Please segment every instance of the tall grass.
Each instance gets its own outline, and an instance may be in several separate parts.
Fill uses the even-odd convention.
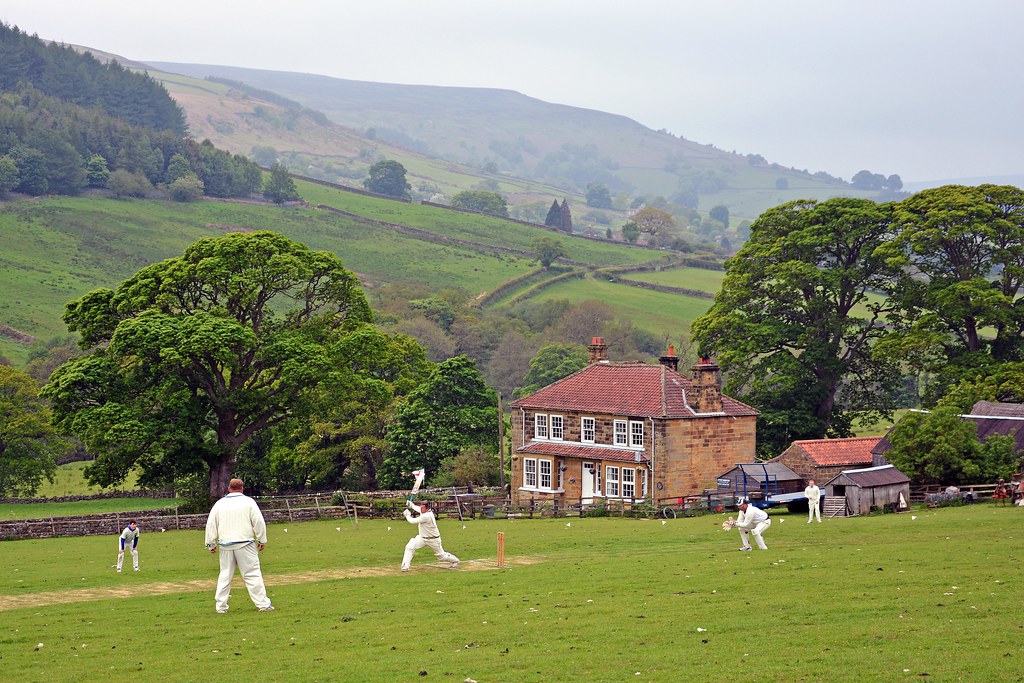
[[[738,535],[720,530],[718,517],[670,520],[585,519],[441,521],[444,543],[471,571],[448,571],[431,566],[433,557],[420,550],[408,575],[396,571],[410,528],[404,521],[326,522],[272,526],[263,561],[266,581],[277,612],[258,614],[237,584],[227,616],[214,613],[212,589],[217,559],[203,549],[201,532],[144,533],[140,543],[142,572],[117,575],[112,571],[116,538],[82,538],[0,543],[1,653],[5,680],[132,680],[415,681],[528,681],[833,680],[837,681],[948,680],[1015,680],[1020,635],[1021,556],[1014,538],[1024,510],[981,505],[804,524],[803,515],[779,514],[766,535],[769,551],[738,553]],[[93,600],[10,609],[14,599],[82,597],[94,590]],[[494,569],[494,540],[497,531],[505,532],[509,568]]]

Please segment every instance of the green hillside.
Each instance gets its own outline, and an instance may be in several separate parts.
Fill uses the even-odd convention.
[[[251,96],[241,99],[251,114],[238,110],[229,119],[224,98],[222,121],[204,98],[188,96],[176,87],[180,74],[197,78],[218,77],[280,95],[323,115],[346,130],[348,144],[360,147],[357,152],[333,149],[308,150],[285,130],[265,131],[265,142],[283,153],[303,147],[301,158],[316,170],[328,157],[338,170],[351,174],[346,184],[358,185],[358,171],[376,159],[358,156],[379,154],[401,160],[421,182],[446,192],[476,182],[516,195],[513,205],[534,200],[536,191],[547,197],[580,197],[588,183],[603,183],[615,194],[624,193],[633,198],[659,194],[670,202],[694,202],[702,215],[719,203],[727,207],[734,218],[752,220],[769,207],[798,198],[823,199],[837,195],[872,196],[820,170],[793,169],[774,164],[748,149],[739,154],[650,129],[624,116],[541,101],[515,92],[499,89],[401,85],[355,81],[308,74],[269,71],[231,66],[152,62],[153,76],[162,80],[187,113],[193,135],[210,137],[217,145],[248,155],[256,143],[243,131],[256,104]],[[448,163],[456,178],[437,165],[438,159]],[[292,171],[303,172],[297,163],[288,163]],[[624,213],[613,214],[619,223],[626,219]]]
[[[0,285],[7,294],[0,302],[0,323],[10,328],[7,336],[0,337],[0,354],[21,365],[27,357],[29,346],[13,338],[12,332],[45,340],[67,333],[61,319],[65,303],[97,287],[113,287],[146,264],[177,255],[195,239],[237,231],[271,229],[315,248],[335,252],[357,274],[372,297],[392,285],[408,285],[428,291],[457,290],[474,299],[538,268],[530,251],[532,239],[542,234],[562,240],[569,258],[580,272],[610,266],[625,266],[665,260],[666,252],[571,236],[501,219],[417,204],[375,198],[300,181],[299,189],[311,206],[281,208],[272,205],[208,200],[189,203],[161,201],[127,201],[91,196],[0,202]],[[711,303],[589,279],[541,290],[537,299],[604,300],[616,308],[618,315],[655,334],[684,335],[691,319]],[[540,273],[541,281],[558,273]]]

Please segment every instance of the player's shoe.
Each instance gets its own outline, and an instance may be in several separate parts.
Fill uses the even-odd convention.
[[[742,547],[738,550],[743,551],[750,551],[753,549],[750,547]]]
[[[273,611],[276,609],[271,605],[267,605],[269,606],[259,608],[259,611],[264,612]]]

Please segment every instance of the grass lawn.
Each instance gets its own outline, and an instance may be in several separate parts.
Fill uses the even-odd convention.
[[[0,543],[0,656],[6,681],[168,680],[285,681],[680,681],[781,680],[886,681],[1014,680],[1020,637],[1021,556],[1015,536],[1024,518],[1024,508],[986,505],[807,523],[802,515],[777,514],[765,537],[770,551],[738,553],[738,534],[720,530],[721,516],[671,520],[581,519],[440,521],[445,547],[463,559],[460,571],[441,570],[420,550],[408,575],[396,571],[411,527],[402,521],[322,522],[271,525],[262,565],[276,612],[258,613],[237,581],[228,615],[215,614],[212,595],[218,560],[202,548],[202,532],[144,532],[139,543],[142,572],[114,573],[115,536]],[[505,532],[508,568],[494,566],[495,535]]]
[[[167,508],[173,508],[181,502],[176,499],[170,498],[111,498],[66,502],[28,503],[0,503],[0,520],[33,519],[45,519],[51,517],[89,515],[127,511],[157,510]]]
[[[36,494],[39,497],[55,497],[77,495],[86,495],[102,493],[104,489],[98,486],[89,485],[83,472],[88,462],[78,461],[59,466],[56,471],[54,482],[44,480]],[[122,490],[133,490],[137,489],[136,480],[136,474],[132,470],[126,480],[118,489]]]

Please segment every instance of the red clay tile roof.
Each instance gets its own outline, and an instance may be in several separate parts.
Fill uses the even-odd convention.
[[[559,457],[577,458],[591,460],[614,460],[628,462],[647,462],[646,455],[641,451],[636,451],[625,449],[591,446],[568,442],[534,441],[515,451],[519,454],[549,455]]]
[[[820,466],[829,465],[856,465],[872,463],[872,449],[883,438],[879,436],[865,437],[793,441],[793,445],[801,448],[813,462]]]
[[[531,395],[512,402],[510,407],[540,410],[577,411],[616,415],[644,417],[688,418],[700,417],[689,404],[693,396],[692,381],[661,365],[649,365],[641,362],[621,363],[600,362],[592,364],[561,380],[553,383]],[[753,408],[723,395],[723,414],[730,416],[755,416],[759,413]]]

